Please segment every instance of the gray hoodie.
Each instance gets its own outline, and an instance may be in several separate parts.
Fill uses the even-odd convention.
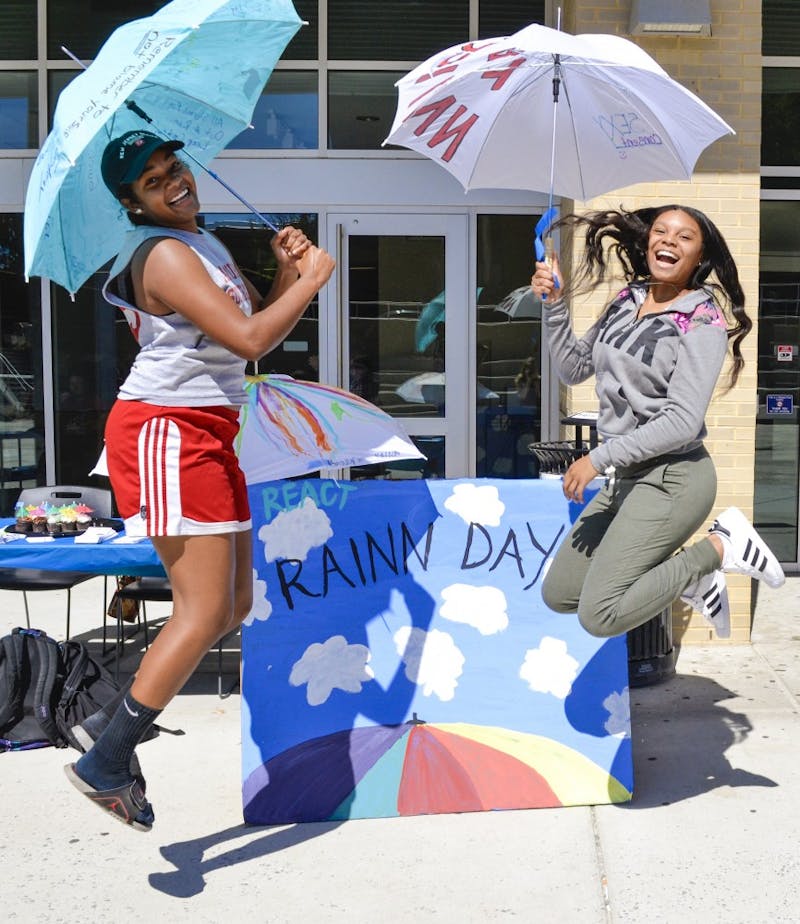
[[[625,467],[665,454],[686,454],[699,447],[706,435],[704,417],[718,379],[727,349],[726,321],[710,290],[696,289],[670,304],[665,311],[635,319],[647,292],[645,284],[633,283],[618,294],[597,322],[580,338],[575,337],[565,300],[544,303],[544,321],[548,332],[550,353],[562,383],[573,385],[595,375],[599,407],[597,428],[603,442],[589,452],[591,463],[601,473],[609,466]]]

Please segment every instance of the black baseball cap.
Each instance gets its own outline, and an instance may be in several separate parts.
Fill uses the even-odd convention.
[[[151,154],[161,147],[174,151],[184,147],[184,142],[176,140],[168,140],[144,130],[134,130],[117,137],[108,143],[102,155],[101,170],[104,182],[115,197],[117,196],[121,185],[133,182],[140,176]]]

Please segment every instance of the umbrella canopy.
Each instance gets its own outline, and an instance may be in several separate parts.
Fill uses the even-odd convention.
[[[505,314],[510,318],[523,319],[541,319],[542,313],[541,301],[534,295],[531,286],[527,285],[516,288],[509,293],[495,306],[496,310]]]
[[[588,791],[596,801],[622,801],[631,798],[627,788],[583,755],[553,739],[498,727],[459,723],[427,724],[415,718],[401,725],[358,727],[305,741],[268,760],[244,785],[249,796],[244,815],[265,824],[363,817],[377,817],[570,805],[586,801]]]
[[[103,183],[100,170],[101,156],[108,141],[130,130],[147,128],[165,138],[184,140],[186,154],[204,166],[249,124],[255,106],[274,65],[301,24],[290,0],[174,0],[151,17],[127,23],[112,33],[89,68],[78,76],[62,91],[54,114],[53,127],[36,159],[27,190],[24,221],[25,275],[49,278],[73,292],[118,251],[125,232],[131,227],[123,209]]]
[[[398,106],[392,129],[384,143],[403,145],[428,156],[455,176],[465,188],[505,188],[549,191],[581,201],[641,181],[690,178],[699,155],[712,141],[734,131],[701,100],[670,77],[644,50],[626,39],[610,35],[574,35],[533,24],[512,35],[455,46],[428,59],[398,82]]]
[[[395,393],[406,402],[424,404],[443,404],[445,399],[445,389],[446,377],[444,372],[424,372],[411,377],[395,389]],[[477,400],[493,400],[498,399],[499,395],[477,382]]]
[[[249,400],[240,413],[240,428],[236,448],[241,467],[249,484],[307,474],[321,469],[383,463],[400,459],[426,459],[405,433],[398,422],[376,406],[354,394],[332,386],[279,375],[249,376],[245,386]]]

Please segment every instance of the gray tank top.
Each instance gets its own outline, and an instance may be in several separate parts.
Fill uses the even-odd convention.
[[[199,258],[215,284],[233,299],[243,313],[249,316],[252,312],[248,291],[227,248],[209,232],[194,233],[158,227],[138,227],[127,233],[125,242],[110,271],[109,277],[103,288],[103,297],[111,304],[121,309],[139,346],[139,352],[118,394],[118,399],[173,406],[197,406],[240,405],[246,403],[247,397],[243,387],[246,361],[208,337],[194,324],[176,312],[161,317],[141,310],[132,303],[133,293],[129,270],[134,253],[146,240],[162,237],[173,237],[187,244]]]

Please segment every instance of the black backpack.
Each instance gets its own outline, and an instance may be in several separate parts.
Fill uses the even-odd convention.
[[[120,694],[120,688],[108,671],[92,657],[84,644],[76,641],[55,642],[43,630],[17,628],[0,640],[0,751],[23,750],[51,746],[62,748],[72,746],[83,753],[84,749],[72,730]]]

